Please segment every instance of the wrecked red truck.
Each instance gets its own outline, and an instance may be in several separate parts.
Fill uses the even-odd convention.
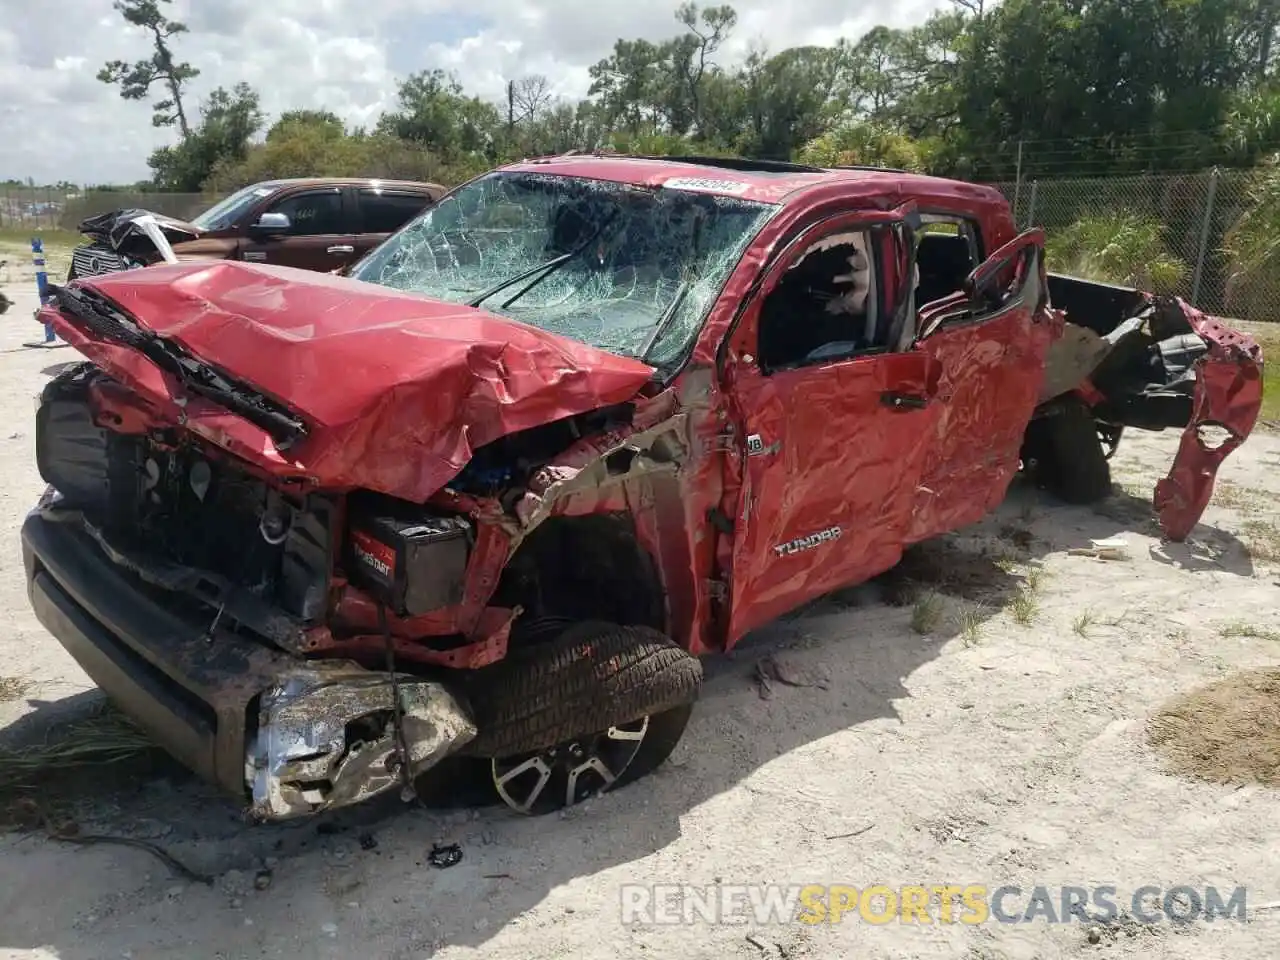
[[[37,463],[48,488],[21,531],[30,598],[39,619],[118,705],[176,757],[271,821],[309,814],[429,783],[445,759],[487,765],[496,793],[517,812],[545,813],[634,780],[660,766],[683,733],[703,681],[699,656],[729,649],[747,632],[823,594],[893,568],[906,546],[974,522],[998,505],[1020,469],[1062,498],[1081,503],[1110,493],[1107,459],[1124,428],[1184,430],[1177,461],[1153,503],[1169,538],[1185,538],[1205,506],[1218,464],[1249,434],[1261,404],[1262,357],[1255,343],[1181,302],[1045,273],[1041,231],[1016,232],[1006,201],[987,187],[896,172],[747,161],[576,156],[523,161],[462,184],[340,277],[238,262],[176,264],[58,286],[41,316],[88,359],[49,381],[37,412]]]

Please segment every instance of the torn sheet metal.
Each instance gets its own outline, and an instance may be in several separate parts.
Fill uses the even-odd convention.
[[[263,820],[282,820],[355,804],[402,784],[393,711],[393,687],[390,675],[339,663],[329,663],[290,672],[261,697],[257,734],[247,749],[245,777],[251,794],[251,814]],[[442,684],[403,674],[398,679],[410,779],[418,776],[475,737],[477,730],[463,701]]]
[[[478,310],[338,277],[262,265],[225,261],[157,267],[82,281],[116,303],[140,323],[289,406],[313,426],[308,439],[283,454],[264,431],[212,404],[185,400],[181,387],[135,350],[93,334],[53,308],[41,312],[61,336],[114,377],[184,421],[192,431],[281,477],[303,477],[330,488],[364,488],[420,503],[441,488],[471,459],[474,449],[521,430],[630,399],[654,374],[651,366]]]
[[[1193,364],[1195,383],[1192,415],[1183,432],[1175,461],[1168,475],[1157,483],[1153,501],[1164,535],[1177,543],[1185,540],[1199,520],[1212,495],[1217,470],[1228,455],[1241,445],[1251,432],[1261,411],[1263,384],[1263,353],[1253,338],[1228,327],[1221,319],[1206,315],[1179,298],[1158,299],[1153,324],[1173,331],[1187,327],[1204,340],[1209,350]],[[1220,434],[1217,444],[1210,440],[1212,433]]]
[[[140,234],[152,242],[167,262],[176,262],[170,245],[199,238],[203,232],[200,228],[191,223],[141,209],[125,209],[112,211],[85,219],[78,225],[79,232],[87,236],[105,241],[114,250],[119,251]]]
[[[1071,391],[1079,386],[1111,349],[1111,343],[1092,329],[1066,321],[1061,337],[1051,345],[1046,360],[1045,374],[1038,401],[1044,403]]]

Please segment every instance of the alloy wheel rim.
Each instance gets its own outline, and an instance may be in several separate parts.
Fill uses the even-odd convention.
[[[503,802],[514,811],[526,815],[546,814],[583,802],[609,790],[624,774],[641,748],[649,726],[648,716],[629,723],[616,725],[598,733],[579,737],[546,749],[505,758],[494,758],[491,763],[494,786]]]

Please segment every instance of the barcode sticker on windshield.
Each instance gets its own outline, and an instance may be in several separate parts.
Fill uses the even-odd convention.
[[[747,192],[750,188],[749,184],[727,180],[699,178],[674,178],[663,182],[662,187],[671,189],[717,193],[740,194]]]

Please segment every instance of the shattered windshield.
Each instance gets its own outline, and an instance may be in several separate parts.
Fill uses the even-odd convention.
[[[263,198],[274,192],[277,188],[273,185],[260,184],[244,188],[225,198],[193,219],[192,223],[202,230],[211,231],[226,229],[233,226]]]
[[[638,358],[658,367],[678,362],[747,245],[776,209],[773,205],[683,190],[645,188],[591,179],[532,173],[494,173],[465,185],[387,241],[351,270],[351,277],[451,302],[478,304],[484,309],[615,353]]]

